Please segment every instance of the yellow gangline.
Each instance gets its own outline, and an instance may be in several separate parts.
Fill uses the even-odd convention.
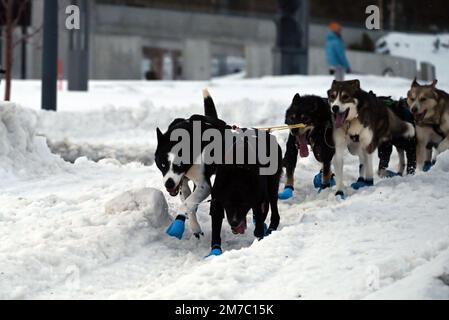
[[[268,132],[276,131],[280,131],[292,129],[299,129],[306,128],[307,126],[303,124],[297,124],[293,125],[285,125],[269,127],[261,128],[255,128],[262,131],[270,131]]]

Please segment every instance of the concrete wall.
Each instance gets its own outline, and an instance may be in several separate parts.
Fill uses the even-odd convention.
[[[397,57],[348,50],[347,55],[354,73],[364,74],[383,75],[387,74],[393,76],[402,77],[412,79],[417,75],[417,65],[415,60]],[[328,74],[329,72],[328,67],[326,62],[325,51],[323,48],[311,47],[309,53],[309,71],[311,75]]]
[[[183,60],[188,62],[183,65],[184,73],[183,75],[185,79],[204,80],[210,79],[211,73],[211,46],[209,40],[199,39],[186,39],[183,54]]]
[[[144,38],[165,39],[177,39],[181,40],[189,38],[204,39],[216,42],[242,45],[248,41],[264,43],[274,43],[276,38],[276,28],[273,21],[260,19],[197,13],[165,10],[128,7],[122,7],[106,5],[97,5],[95,16],[96,28],[95,32],[101,34],[111,34],[126,35],[130,34]]]
[[[243,53],[248,55],[247,63],[250,69],[249,73],[251,77],[257,77],[272,74],[272,51],[276,38],[276,29],[274,21],[258,19],[197,13],[127,7],[121,7],[106,5],[97,5],[94,11],[95,36],[107,35],[110,42],[116,42],[115,46],[105,41],[95,41],[94,46],[93,60],[100,61],[100,57],[108,52],[120,58],[119,64],[127,59],[132,62],[133,67],[142,54],[134,47],[126,53],[123,48],[130,45],[138,45],[140,39],[141,49],[143,45],[173,50],[175,49],[183,51],[183,78],[195,80],[205,80],[210,78],[212,54],[217,54],[217,47],[221,55],[229,53]],[[126,76],[132,80],[140,76],[140,72],[130,74],[137,69],[132,68],[122,76],[113,60],[105,59],[100,67],[93,61],[92,65],[93,71],[92,75],[94,79],[102,78],[119,79]],[[129,36],[135,39],[132,42],[128,41]],[[96,70],[101,67],[101,71]]]
[[[248,78],[256,78],[273,74],[273,66],[274,62],[273,51],[272,47],[270,45],[248,44],[245,46],[246,68],[246,73]]]
[[[138,80],[141,79],[142,46],[140,37],[121,36],[113,35],[94,35],[92,43],[92,53],[90,73],[92,79]]]

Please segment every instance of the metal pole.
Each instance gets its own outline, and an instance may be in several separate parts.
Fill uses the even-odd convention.
[[[27,41],[25,40],[23,40],[21,46],[21,79],[26,79],[27,77]],[[27,35],[27,27],[26,25],[22,25],[22,37],[24,37],[24,39]]]
[[[303,75],[308,75],[308,61],[309,39],[309,27],[310,7],[309,0],[300,0],[299,15],[299,24],[301,31],[301,43],[300,64],[300,68],[299,73]]]
[[[70,30],[69,45],[68,68],[68,91],[88,91],[89,65],[89,36],[90,30],[89,19],[89,4],[87,0],[72,0],[72,4],[77,5],[80,10],[80,30]]]
[[[46,110],[57,111],[57,83],[58,35],[58,0],[44,0],[43,42],[42,73],[42,109]]]

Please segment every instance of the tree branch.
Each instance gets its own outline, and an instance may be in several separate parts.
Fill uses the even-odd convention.
[[[13,25],[14,27],[18,25],[19,21],[23,14],[25,10],[27,5],[29,2],[29,0],[22,0],[16,17],[13,21]]]
[[[15,47],[24,41],[25,41],[33,37],[42,31],[43,27],[42,24],[40,27],[36,29],[31,33],[24,36],[20,38],[13,43],[13,48]]]
[[[8,22],[8,15],[7,15],[9,4],[8,0],[1,0],[1,3],[3,7],[3,13],[1,17],[2,23],[4,25],[6,25]]]

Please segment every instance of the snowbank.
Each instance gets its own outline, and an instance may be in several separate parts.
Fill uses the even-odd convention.
[[[64,162],[57,156],[53,155],[47,147],[45,138],[36,136],[37,117],[35,112],[20,107],[15,104],[0,102],[0,176],[3,181],[16,178],[30,179],[43,174],[49,174],[59,170],[64,166]]]
[[[97,162],[103,159],[115,159],[124,164],[132,162],[138,162],[148,166],[153,165],[155,149],[145,145],[130,145],[122,144],[108,145],[100,143],[96,145],[88,142],[82,143],[73,143],[67,139],[62,140],[64,141],[59,141],[53,142],[50,140],[46,141],[52,153],[53,153],[61,156],[64,160],[72,163],[81,157],[86,157],[90,160]]]

